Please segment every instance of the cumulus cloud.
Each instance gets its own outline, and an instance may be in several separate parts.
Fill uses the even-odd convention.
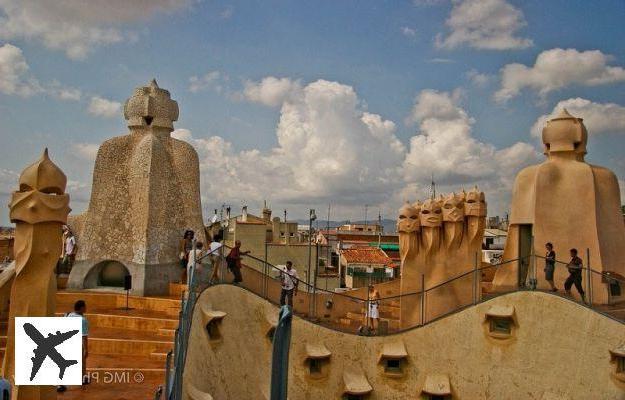
[[[46,84],[40,83],[38,79],[29,72],[29,66],[25,58],[21,49],[13,45],[7,43],[0,47],[0,92],[9,95],[17,95],[23,97],[28,97],[38,94],[45,94],[62,100],[71,101],[76,101],[81,99],[81,91],[74,88],[64,86],[56,81]]]
[[[73,154],[77,155],[81,159],[89,161],[95,161],[99,147],[99,144],[93,143],[75,143],[71,145]]]
[[[474,69],[470,69],[466,74],[467,77],[470,82],[474,85],[478,87],[483,87],[487,85],[488,83],[492,81],[493,77],[493,76],[483,73],[481,73]]]
[[[93,115],[99,117],[110,118],[119,116],[121,108],[121,103],[116,101],[106,99],[98,96],[91,97],[88,107],[88,112]]]
[[[532,46],[532,40],[517,36],[518,31],[526,25],[525,19],[522,11],[510,4],[505,0],[455,0],[451,13],[445,23],[451,32],[446,36],[439,34],[436,39],[436,44],[439,48],[452,49],[465,44],[475,49],[497,50],[520,49]]]
[[[249,101],[272,107],[276,107],[281,105],[290,98],[296,96],[301,96],[302,87],[300,81],[294,81],[288,78],[278,78],[270,76],[264,78],[259,82],[249,81],[245,82],[244,89],[242,95],[243,98]]]
[[[418,96],[410,118],[419,124],[419,133],[410,139],[410,147],[403,165],[404,178],[406,182],[428,182],[432,174],[442,188],[456,189],[460,186],[479,184],[487,190],[491,201],[499,205],[500,210],[505,203],[515,175],[521,167],[537,161],[538,154],[532,146],[526,143],[519,142],[507,148],[499,149],[490,144],[479,141],[471,135],[474,121],[458,104],[461,96],[457,93],[441,92],[430,90],[424,90]]]
[[[580,51],[573,49],[566,49],[556,48],[541,52],[537,57],[533,66],[527,66],[518,63],[508,64],[501,69],[501,86],[494,96],[497,101],[504,102],[520,94],[523,89],[530,89],[535,91],[542,97],[553,91],[572,85],[595,86],[619,82],[625,82],[625,68],[607,65],[612,58],[598,50]]]
[[[260,90],[257,101],[267,104],[276,104],[278,97],[282,99],[279,121],[276,132],[278,145],[268,151],[250,150],[236,151],[232,144],[221,137],[194,138],[188,130],[176,130],[173,136],[193,143],[200,155],[202,169],[207,176],[203,181],[203,193],[211,193],[217,201],[248,201],[265,198],[287,204],[309,204],[316,202],[334,201],[352,204],[366,197],[368,201],[383,201],[389,192],[399,185],[401,163],[406,149],[395,135],[395,123],[363,109],[353,88],[339,83],[320,80],[302,87],[287,97],[270,95]]]
[[[210,209],[222,203],[237,205],[266,199],[275,204],[303,209],[310,207],[325,207],[331,201],[335,211],[353,215],[354,206],[365,203],[376,204],[387,210],[394,210],[406,196],[415,197],[415,191],[424,190],[432,172],[442,185],[483,183],[493,190],[493,202],[509,193],[514,173],[529,161],[534,159],[536,152],[531,146],[521,143],[499,150],[488,144],[477,141],[471,135],[472,118],[458,105],[463,92],[444,93],[428,90],[420,94],[407,122],[419,124],[420,133],[411,141],[410,151],[397,137],[395,123],[365,109],[361,100],[352,87],[336,82],[321,80],[306,84],[284,78],[274,78],[249,84],[256,89],[249,98],[266,105],[279,106],[280,117],[276,129],[277,146],[264,151],[255,149],[237,150],[229,141],[219,136],[202,137],[186,129],[177,129],[172,136],[190,143],[199,151],[202,175],[202,193],[210,194],[205,204]],[[263,91],[276,86],[283,88],[279,90]]]
[[[84,59],[94,48],[131,39],[136,35],[121,29],[120,25],[148,19],[157,13],[170,12],[187,6],[191,0],[100,0],[80,1],[76,0],[56,1],[24,0],[0,0],[0,38],[9,40],[14,39],[36,40],[51,49],[64,51],[71,59]]]
[[[625,107],[614,103],[599,103],[578,97],[560,101],[556,105],[550,115],[544,115],[538,118],[531,129],[531,136],[540,137],[544,126],[547,120],[558,114],[562,109],[566,108],[572,116],[583,118],[584,122],[589,134],[616,133],[625,134]]]
[[[206,90],[212,89],[220,93],[223,89],[221,82],[223,80],[228,80],[227,76],[223,76],[220,71],[210,71],[205,74],[201,76],[193,76],[189,78],[189,92],[195,93]]]

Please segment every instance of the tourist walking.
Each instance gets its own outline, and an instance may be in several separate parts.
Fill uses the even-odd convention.
[[[88,342],[89,326],[88,321],[85,315],[87,308],[85,300],[79,300],[75,302],[73,311],[65,314],[65,317],[80,317],[82,320],[82,325],[81,329],[82,337],[82,384],[86,385],[90,383],[90,379],[86,372],[87,361],[88,353]],[[66,391],[66,387],[62,385],[57,387],[57,392],[62,392]]]
[[[192,249],[189,253],[188,261],[187,266],[187,286],[188,290],[191,290],[191,286],[192,280],[198,284],[201,280],[201,274],[202,272],[201,261],[203,254],[203,243],[198,241],[195,246],[195,249]]]
[[[209,280],[209,284],[216,284],[219,280],[219,268],[221,263],[222,245],[221,241],[222,239],[219,233],[214,236],[212,241],[209,246],[209,258],[211,262],[212,271],[211,272],[211,276]]]
[[[58,272],[65,274],[69,274],[74,264],[77,249],[76,240],[75,236],[67,225],[63,225],[62,229],[63,231],[63,237],[62,260],[61,264],[62,270]]]
[[[193,249],[193,244],[194,232],[191,230],[186,230],[182,239],[179,244],[179,256],[180,264],[182,271],[180,283],[183,283],[187,281],[187,269],[189,258],[189,252]]]
[[[235,241],[235,246],[231,250],[226,258],[228,269],[232,272],[234,276],[233,283],[236,285],[243,281],[241,273],[241,256],[251,253],[248,251],[240,251],[241,244],[241,240]]]
[[[549,242],[545,245],[546,249],[545,264],[544,270],[545,274],[545,279],[549,284],[552,292],[557,292],[558,290],[554,284],[554,275],[556,258],[556,254],[553,248],[553,244]]]
[[[567,264],[567,268],[569,272],[569,276],[566,280],[564,285],[565,289],[567,295],[571,295],[570,290],[573,284],[580,295],[583,302],[586,302],[585,295],[582,285],[582,274],[583,264],[582,260],[578,255],[578,250],[574,248],[570,250],[571,261]]]
[[[298,286],[299,280],[298,275],[296,270],[292,268],[292,262],[287,260],[285,270],[281,271],[280,275],[281,281],[281,286],[280,305],[282,306],[286,304],[292,308],[293,306],[293,296],[297,296]]]
[[[374,285],[370,284],[368,288],[368,296],[366,314],[366,322],[371,334],[376,334],[379,324],[379,307],[380,295],[377,289],[375,289]]]

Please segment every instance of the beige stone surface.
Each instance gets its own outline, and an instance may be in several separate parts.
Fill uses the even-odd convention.
[[[545,393],[572,400],[615,400],[624,398],[625,384],[614,377],[616,367],[609,351],[624,341],[625,325],[563,298],[540,292],[517,292],[495,298],[446,317],[425,326],[387,337],[363,337],[327,329],[296,317],[293,321],[289,365],[289,398],[293,400],[308,399],[312,400],[340,398],[345,389],[343,370],[361,371],[373,389],[369,399],[416,399],[426,386],[426,377],[439,374],[448,376],[452,394],[456,399],[491,400],[541,399]],[[201,324],[200,307],[195,309],[184,376],[184,382],[221,400],[261,398],[270,382],[271,344],[265,332],[267,314],[278,314],[278,308],[246,290],[231,286],[222,285],[209,288],[201,294],[198,305],[206,304],[228,313],[219,326],[224,340],[216,344],[209,342]],[[485,315],[492,306],[514,306],[518,327],[513,331],[511,339],[502,340],[488,336]],[[407,355],[403,377],[388,377],[378,357],[386,345],[400,340],[405,344]],[[323,343],[332,354],[327,365],[327,375],[321,379],[311,378],[307,365],[306,343]]]
[[[399,211],[398,227],[402,265],[401,293],[406,296],[401,297],[401,327],[409,327],[416,325],[421,319],[421,296],[414,294],[422,290],[422,274],[424,278],[425,290],[430,289],[439,284],[475,269],[480,256],[487,209],[484,193],[475,188],[467,193],[463,191],[459,194],[452,193],[437,199],[429,199],[422,203],[406,204]],[[463,278],[430,291],[426,294],[425,307],[425,319],[430,320],[471,303],[476,285],[475,274],[469,274]]]
[[[545,243],[552,242],[559,261],[569,262],[569,249],[577,248],[585,266],[590,265],[593,270],[615,272],[625,276],[625,227],[623,223],[619,185],[616,176],[608,169],[586,163],[584,159],[586,152],[587,132],[582,120],[572,116],[564,109],[561,114],[546,123],[542,133],[546,159],[543,163],[526,168],[518,174],[514,185],[511,209],[509,233],[504,252],[503,262],[519,258],[520,225],[531,224],[535,254],[545,256]],[[493,283],[495,288],[517,287],[518,266],[514,262],[496,273]],[[599,303],[606,303],[608,298],[606,285],[602,283],[599,274],[593,278],[593,301]],[[556,286],[561,288],[568,274],[563,265],[557,265],[555,275]],[[542,270],[543,261],[539,261],[537,266],[539,288],[548,288]],[[590,259],[585,255],[588,248]]]
[[[10,220],[16,224],[15,235],[15,274],[11,288],[8,332],[2,372],[13,384],[15,368],[15,317],[39,317],[54,316],[55,308],[56,281],[54,272],[61,250],[61,226],[66,223],[69,211],[69,195],[65,193],[67,179],[64,173],[50,160],[46,149],[41,158],[22,172],[19,179],[19,190],[13,193],[10,205]],[[13,386],[12,398],[18,400],[31,400],[56,399],[55,387],[45,386]]]
[[[79,242],[76,264],[69,283],[74,288],[84,287],[87,276],[96,263],[106,260],[115,260],[125,265],[133,276],[136,294],[164,292],[169,282],[179,279],[180,269],[174,268],[179,259],[179,243],[185,229],[193,229],[198,240],[206,242],[201,209],[199,185],[199,163],[197,154],[191,144],[170,137],[174,122],[178,116],[178,104],[170,98],[170,94],[153,81],[146,86],[137,88],[124,107],[124,113],[130,133],[107,140],[100,146],[94,167],[92,191],[88,209],[83,215],[72,217],[70,222]],[[158,281],[159,287],[147,286]],[[146,265],[157,268],[146,269]]]

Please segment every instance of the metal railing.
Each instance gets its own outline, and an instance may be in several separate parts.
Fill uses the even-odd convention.
[[[355,290],[347,292],[329,291],[300,281],[293,297],[292,313],[330,329],[353,334],[367,334],[390,335],[426,325],[477,304],[505,294],[521,291],[538,291],[563,297],[621,322],[625,323],[625,277],[608,272],[593,269],[590,265],[590,255],[587,251],[580,272],[570,272],[568,262],[555,260],[554,281],[559,290],[553,293],[543,275],[538,273],[539,267],[544,264],[546,258],[534,254],[492,265],[483,265],[476,254],[475,260],[460,273],[445,280],[436,281],[423,273],[416,285],[418,290],[402,294],[396,281],[387,282],[380,285],[397,285],[394,290],[397,294],[372,299],[367,290]],[[197,280],[195,264],[191,270],[190,287],[187,295],[181,298],[182,305],[173,356],[168,358],[166,389],[167,400],[180,400],[182,392],[182,370],[185,362],[193,309],[199,293],[197,289],[201,284],[204,288],[211,285]],[[281,280],[283,269],[261,259],[248,254],[241,254],[242,261],[240,265],[243,280],[236,285],[255,294],[276,305],[283,305],[288,298],[282,289]],[[217,261],[212,264],[220,269],[218,281],[211,284],[235,284],[230,280],[224,252],[232,248],[224,245],[220,250]],[[570,277],[574,274],[581,274],[574,277],[581,287],[585,296],[574,293],[575,281]],[[375,311],[380,315],[376,323],[367,317]],[[571,283],[573,291],[565,291],[562,286],[567,280]],[[200,262],[205,256],[195,261]]]

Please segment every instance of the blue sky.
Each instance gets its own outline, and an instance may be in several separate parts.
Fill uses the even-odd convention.
[[[625,3],[621,0],[584,1],[428,0],[406,1],[193,1],[189,0],[54,2],[0,0],[0,201],[7,202],[18,172],[46,147],[68,176],[75,212],[84,209],[89,196],[95,149],[105,139],[127,132],[120,107],[133,89],[155,77],[180,105],[176,136],[193,143],[201,157],[203,205],[208,211],[225,201],[236,208],[245,203],[254,211],[266,197],[275,209],[289,208],[291,216],[306,216],[308,207],[326,208],[329,201],[335,205],[336,219],[361,218],[364,204],[379,206],[385,216],[393,218],[402,201],[427,195],[428,178],[433,174],[443,190],[454,190],[476,184],[485,189],[491,215],[506,212],[514,174],[523,166],[540,161],[540,138],[530,134],[538,119],[564,104],[586,120],[590,135],[588,161],[610,167],[622,181],[625,176],[625,69]],[[0,224],[9,223],[6,208],[0,215]]]

